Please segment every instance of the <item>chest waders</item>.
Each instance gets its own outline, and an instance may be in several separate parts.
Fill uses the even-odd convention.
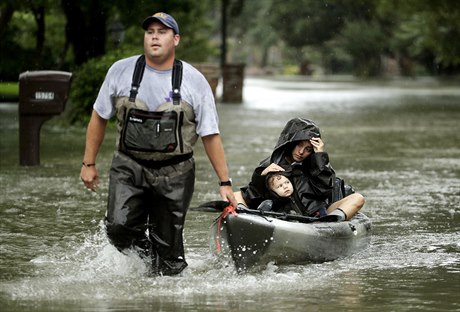
[[[176,164],[192,157],[194,144],[197,140],[195,116],[192,106],[181,99],[180,90],[182,78],[182,62],[175,60],[172,72],[172,101],[163,103],[154,111],[150,111],[145,103],[136,98],[145,68],[145,59],[142,55],[136,62],[131,89],[129,97],[120,97],[116,99],[116,103],[118,126],[118,150],[143,163],[148,167],[161,167],[167,165]]]
[[[181,99],[180,88],[182,77],[182,62],[175,60],[172,72],[172,101],[160,105],[156,111],[149,111],[145,103],[136,98],[145,67],[145,58],[142,54],[136,62],[130,96],[116,99],[118,127],[117,150],[114,155],[110,171],[109,197],[106,220],[107,233],[111,243],[121,251],[134,247],[151,265],[152,273],[156,275],[172,275],[180,273],[187,265],[184,254],[183,239],[183,228],[186,214],[193,194],[195,178],[195,165],[192,157],[193,147],[197,139],[195,117],[192,106]]]

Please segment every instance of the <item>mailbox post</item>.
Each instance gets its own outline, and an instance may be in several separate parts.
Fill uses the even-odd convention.
[[[70,85],[72,74],[68,72],[56,71],[28,71],[20,74],[19,79],[19,131],[20,165],[25,166],[35,166],[40,164],[40,130],[43,123],[54,116],[62,113],[69,95]]]
[[[240,103],[243,101],[243,90],[244,72],[245,64],[224,64],[223,69],[223,102],[227,102]]]

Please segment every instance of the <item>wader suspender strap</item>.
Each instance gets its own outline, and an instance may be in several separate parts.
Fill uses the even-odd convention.
[[[145,66],[145,57],[146,56],[142,55],[137,59],[133,75],[131,88],[130,93],[129,101],[134,103],[137,95],[144,72]]]
[[[131,87],[129,101],[131,102],[135,102],[135,99],[138,93],[138,90],[143,77],[145,66],[145,56],[141,55],[136,62],[132,80],[132,85]],[[182,78],[182,62],[178,60],[174,60],[174,63],[172,73],[172,82],[173,92],[172,97],[174,105],[179,105],[181,100],[180,89]]]
[[[174,106],[175,105],[179,105],[181,100],[180,89],[182,78],[182,62],[178,60],[175,60],[174,63],[172,74],[172,80],[173,92],[172,97]]]

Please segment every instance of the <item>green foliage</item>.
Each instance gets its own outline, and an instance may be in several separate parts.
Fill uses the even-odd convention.
[[[11,31],[5,32],[3,36],[2,35],[0,54],[0,79],[7,81],[17,81],[20,73],[27,70],[31,60],[30,55],[33,55],[33,45],[29,44],[32,42],[28,37],[25,43],[17,39],[21,38],[23,32],[20,26],[25,24],[25,26],[30,25],[28,21],[29,19],[32,23],[33,18],[31,15],[25,14],[16,14],[17,19],[10,23],[10,27]]]
[[[343,10],[338,1],[297,0],[295,1],[273,0],[270,18],[270,22],[273,28],[278,32],[280,36],[289,46],[298,48],[309,45],[321,44],[327,40],[331,39],[337,32],[343,23]]]
[[[380,60],[384,47],[386,46],[384,34],[382,32],[380,27],[375,23],[363,21],[347,22],[342,32],[341,44],[351,56],[354,64],[353,68],[355,75],[362,77],[376,76],[380,74],[381,65]]]
[[[431,51],[435,56],[436,62],[445,66],[456,65],[460,65],[460,3],[451,1],[451,5],[441,4],[436,8],[438,14],[433,15],[431,11],[423,11],[412,16],[408,23],[411,22],[418,26],[418,35],[414,36],[418,40],[414,40],[414,50],[420,53],[425,49]],[[401,31],[406,24],[402,22]]]
[[[181,40],[176,52],[176,57],[191,62],[201,62],[215,60],[218,58],[219,52],[219,46],[220,42],[217,43],[210,39],[214,31],[212,21],[206,18],[206,11],[210,2],[211,1],[182,1],[183,6],[188,5],[181,11],[173,11],[174,17],[179,24],[181,35]]]
[[[460,2],[453,0],[441,0],[437,1],[425,0],[408,0],[404,1],[390,0],[380,0],[380,15],[384,15],[390,12],[397,17],[396,24],[392,33],[392,46],[395,52],[424,64],[429,71],[442,72],[449,69],[460,68]]]
[[[46,16],[45,40],[41,51],[37,51],[38,44],[36,36],[37,31],[37,27],[34,16],[31,8],[20,11],[15,11],[9,24],[2,37],[2,41],[0,45],[0,79],[13,81],[18,79],[19,74],[28,70],[37,70],[50,69],[59,70],[63,68],[65,64],[65,60],[61,59],[63,54],[65,39],[65,20],[62,14],[55,8],[50,8],[49,12]],[[46,0],[41,1],[46,4]],[[33,3],[38,5],[38,2]]]
[[[350,61],[354,67],[355,73],[361,76],[369,76],[378,75],[380,68],[380,58],[382,51],[382,25],[376,15],[376,8],[377,0],[363,0],[359,1],[347,0],[335,0],[327,1],[307,0],[293,1],[273,0],[270,20],[272,26],[287,45],[297,49],[295,59],[300,66],[300,73],[312,73],[311,70],[302,69],[314,59],[321,59],[327,73],[340,72],[350,67]],[[323,54],[320,58],[313,56],[311,50]]]
[[[224,1],[228,4],[228,60],[232,62],[243,62],[250,66],[274,67],[283,65],[298,65],[301,69],[310,63],[315,68],[322,66],[326,73],[350,71],[362,76],[378,75],[381,57],[395,59],[400,66],[403,74],[413,74],[418,64],[422,64],[433,73],[458,73],[460,69],[460,1],[452,0],[282,0],[171,0],[158,2],[114,0],[109,2],[105,0],[43,0],[25,1],[1,0],[0,5],[0,80],[15,81],[22,71],[50,69],[73,71],[77,54],[91,57],[91,45],[83,43],[75,50],[75,43],[67,37],[70,23],[77,30],[82,19],[66,20],[70,15],[64,15],[63,3],[72,3],[84,13],[93,17],[87,26],[91,31],[77,35],[91,38],[93,44],[105,41],[105,51],[110,51],[113,47],[108,30],[112,21],[119,20],[126,26],[125,39],[121,46],[124,51],[131,50],[135,54],[142,53],[142,30],[139,25],[145,17],[159,11],[171,13],[178,21],[181,31],[181,41],[177,53],[178,58],[191,62],[218,62],[220,42],[220,9]],[[44,38],[38,34],[37,19],[45,9],[45,20]],[[91,9],[96,5],[100,10]],[[79,67],[74,74],[79,75]]]
[[[270,49],[275,48],[280,41],[277,33],[269,23],[271,12],[272,0],[266,0],[264,1],[245,1],[238,15],[229,14],[228,27],[227,27],[229,37],[227,41],[229,47],[228,60],[235,63],[247,63],[249,59],[253,66],[266,67],[269,63]],[[234,0],[235,3],[230,3],[233,7],[238,6],[238,2],[243,0]],[[230,11],[236,12],[231,6]]]
[[[113,53],[107,54],[99,58],[91,59],[86,63],[79,67],[79,69],[73,73],[69,102],[69,108],[66,112],[66,119],[72,124],[86,124],[89,120],[92,111],[92,107],[97,96],[99,89],[103,82],[107,71],[114,62],[122,57],[122,52],[116,51]]]
[[[320,64],[322,64],[324,68],[326,74],[348,74],[353,72],[353,58],[350,54],[344,47],[342,44],[338,43],[339,39],[334,40],[330,40],[326,42],[321,52],[322,58]]]

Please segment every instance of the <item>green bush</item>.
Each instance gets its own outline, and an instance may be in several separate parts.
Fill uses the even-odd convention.
[[[93,105],[106,74],[111,65],[116,61],[124,57],[122,52],[117,51],[114,53],[110,53],[98,58],[92,59],[78,68],[73,74],[69,102],[69,108],[66,114],[66,119],[72,124],[87,124],[91,114]]]

